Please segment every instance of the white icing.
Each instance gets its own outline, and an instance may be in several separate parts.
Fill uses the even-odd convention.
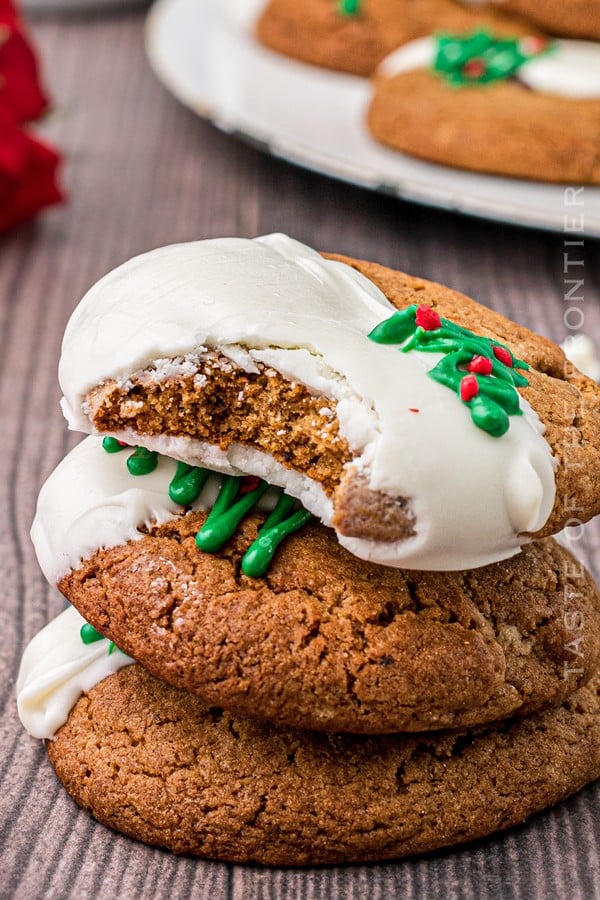
[[[600,45],[592,42],[564,40],[557,40],[550,51],[534,57],[519,68],[517,75],[519,80],[534,90],[579,99],[600,98]],[[383,60],[378,69],[378,75],[389,78],[405,72],[433,66],[437,53],[437,44],[434,38],[426,37],[408,43],[400,47]]]
[[[17,705],[20,718],[25,729],[35,738],[50,739],[66,721],[71,710],[81,695],[108,676],[135,661],[116,648],[109,655],[109,642],[106,638],[87,645],[80,639],[80,629],[86,622],[75,609],[70,607],[51,622],[33,638],[24,652],[17,681]]]
[[[587,335],[579,334],[568,337],[561,346],[567,357],[580,371],[597,382],[600,382],[600,363],[594,342]]]
[[[88,437],[67,455],[47,480],[40,492],[31,535],[40,566],[49,582],[55,583],[100,548],[109,548],[142,538],[145,534],[139,529],[166,523],[182,513],[182,507],[172,501],[167,491],[176,469],[176,460],[160,456],[155,471],[145,476],[131,476],[126,467],[127,452],[109,454],[103,450],[100,437]],[[216,498],[221,478],[216,475],[210,477],[192,508],[202,510],[210,509]],[[261,510],[272,510],[276,501],[275,491],[265,493],[258,506]],[[221,467],[229,474],[244,474],[232,467]]]
[[[518,71],[518,78],[534,90],[557,94],[578,99],[586,99],[600,98],[600,45],[592,42],[559,40],[555,42],[552,51],[547,54],[543,54],[525,63]]]
[[[437,54],[437,41],[431,37],[424,37],[405,44],[395,50],[382,60],[377,70],[377,75],[390,78],[408,71],[432,67]]]
[[[341,433],[360,454],[357,461],[372,490],[408,499],[417,521],[415,537],[393,545],[339,538],[353,553],[380,563],[410,568],[457,569],[476,567],[514,555],[522,543],[520,532],[542,528],[553,506],[555,490],[553,461],[540,422],[526,402],[520,400],[524,416],[511,417],[510,430],[497,440],[473,425],[468,408],[447,389],[426,375],[439,356],[420,352],[400,353],[397,348],[370,342],[368,333],[395,310],[380,290],[349,266],[322,258],[317,252],[280,234],[254,240],[226,239],[171,246],[137,257],[103,278],[83,299],[66,328],[60,367],[63,408],[72,428],[91,431],[83,400],[91,388],[109,378],[125,379],[157,358],[183,357],[203,347],[225,347],[241,358],[234,348],[341,403]],[[144,439],[143,444],[189,462],[227,471],[236,466],[284,487],[327,525],[331,523],[331,504],[314,482],[277,464],[265,454],[234,446],[226,452],[184,439]]]

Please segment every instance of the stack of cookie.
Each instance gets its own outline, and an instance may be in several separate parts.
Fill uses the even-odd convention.
[[[477,171],[544,181],[600,185],[600,164],[597,151],[600,137],[600,7],[597,0],[539,4],[531,0],[503,0],[502,4],[465,0],[270,0],[255,24],[256,36],[271,49],[316,65],[373,78],[373,95],[367,115],[367,126],[378,141],[397,150],[436,163]]]
[[[576,515],[583,522],[600,511],[600,388],[568,364],[559,348],[450,289],[369,263],[321,255],[283,235],[252,240],[224,239],[167,247],[136,258],[103,278],[83,299],[66,329],[60,368],[64,412],[72,428],[91,434],[66,457],[42,488],[32,534],[41,567],[73,605],[36,637],[25,652],[17,691],[24,727],[46,741],[50,760],[70,795],[100,821],[142,841],[212,858],[291,865],[391,858],[459,843],[518,823],[600,775],[600,595],[586,572],[553,537]]]

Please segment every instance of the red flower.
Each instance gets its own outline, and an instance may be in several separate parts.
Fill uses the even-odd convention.
[[[474,398],[479,392],[479,386],[475,375],[467,375],[462,378],[460,384],[460,396],[463,401],[467,402]]]
[[[477,355],[472,358],[467,367],[468,371],[471,372],[483,375],[490,375],[493,367],[492,361],[488,358],[480,355]]]
[[[43,207],[59,202],[62,197],[55,178],[60,158],[55,151],[20,128],[9,113],[0,106],[0,232],[26,220]]]
[[[513,358],[508,350],[500,346],[494,346],[493,351],[496,358],[502,363],[509,367],[513,367]]]
[[[416,325],[422,328],[426,331],[431,331],[439,329],[441,326],[441,319],[438,313],[429,306],[418,306],[416,313]]]
[[[0,105],[11,110],[18,122],[32,121],[39,118],[48,108],[48,100],[40,84],[36,59],[25,35],[22,25],[18,23],[14,12],[4,11],[0,5]]]
[[[37,119],[48,109],[48,100],[40,84],[36,58],[11,0],[0,0],[0,232],[31,217],[41,208],[63,200],[56,178],[59,156],[55,151],[23,128],[24,123]]]

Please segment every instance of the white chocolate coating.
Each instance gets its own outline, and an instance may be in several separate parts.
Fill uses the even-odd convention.
[[[87,645],[81,640],[80,629],[86,622],[73,607],[69,607],[33,638],[24,652],[17,681],[17,705],[20,718],[25,729],[34,737],[42,739],[51,739],[66,721],[71,710],[81,695],[108,676],[135,661],[116,648],[109,655],[109,640],[103,639]]]
[[[102,449],[102,438],[90,436],[77,445],[62,461],[47,480],[40,492],[31,534],[39,564],[47,579],[54,584],[100,548],[109,548],[142,538],[145,533],[139,529],[163,524],[179,516],[184,509],[169,498],[169,485],[176,471],[176,461],[160,455],[156,469],[148,475],[133,476],[127,471],[126,458],[132,450],[109,454]],[[220,476],[216,474],[208,479],[191,509],[208,510],[214,504],[221,481]],[[274,508],[278,492],[268,490],[258,503],[258,508],[268,512]],[[229,474],[244,474],[232,469]]]
[[[555,496],[554,463],[538,417],[521,398],[522,416],[512,416],[508,433],[495,439],[472,424],[468,408],[448,389],[426,375],[440,357],[434,353],[406,352],[368,340],[371,329],[396,311],[380,290],[349,266],[322,258],[317,252],[280,234],[254,240],[220,239],[166,247],[133,259],[102,279],[87,293],[67,325],[59,373],[64,395],[63,408],[72,429],[92,430],[84,408],[87,391],[109,378],[124,379],[155,360],[180,359],[217,347],[249,370],[258,360],[310,388],[316,394],[337,400],[340,428],[372,490],[408,499],[416,520],[416,535],[399,543],[388,544],[338,537],[351,552],[377,563],[408,568],[447,570],[476,567],[514,555],[522,544],[520,533],[540,530],[550,514]],[[234,446],[225,452],[187,439],[136,438],[131,440],[197,465],[205,464],[222,471],[241,468],[283,487],[326,524],[331,524],[331,507],[318,484],[273,462],[266,454]]]
[[[535,57],[523,64],[517,72],[518,79],[535,91],[554,94],[573,99],[589,99],[600,98],[600,44],[585,41],[555,40],[551,51]],[[386,57],[379,66],[377,74],[386,77],[391,77],[409,71],[433,66],[437,52],[437,45],[434,38],[426,37],[405,44]]]

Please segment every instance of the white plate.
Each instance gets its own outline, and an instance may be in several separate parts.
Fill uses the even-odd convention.
[[[565,216],[583,211],[567,205],[564,187],[465,172],[424,162],[382,147],[372,140],[362,123],[372,90],[367,80],[305,65],[270,52],[254,41],[244,22],[264,0],[159,0],[150,12],[147,24],[147,53],[156,75],[178,99],[223,130],[247,140],[278,157],[310,169],[368,188],[425,204],[507,222],[563,232]],[[583,195],[585,231],[589,236],[600,236],[600,188],[586,187]],[[240,15],[231,17],[232,6]]]

